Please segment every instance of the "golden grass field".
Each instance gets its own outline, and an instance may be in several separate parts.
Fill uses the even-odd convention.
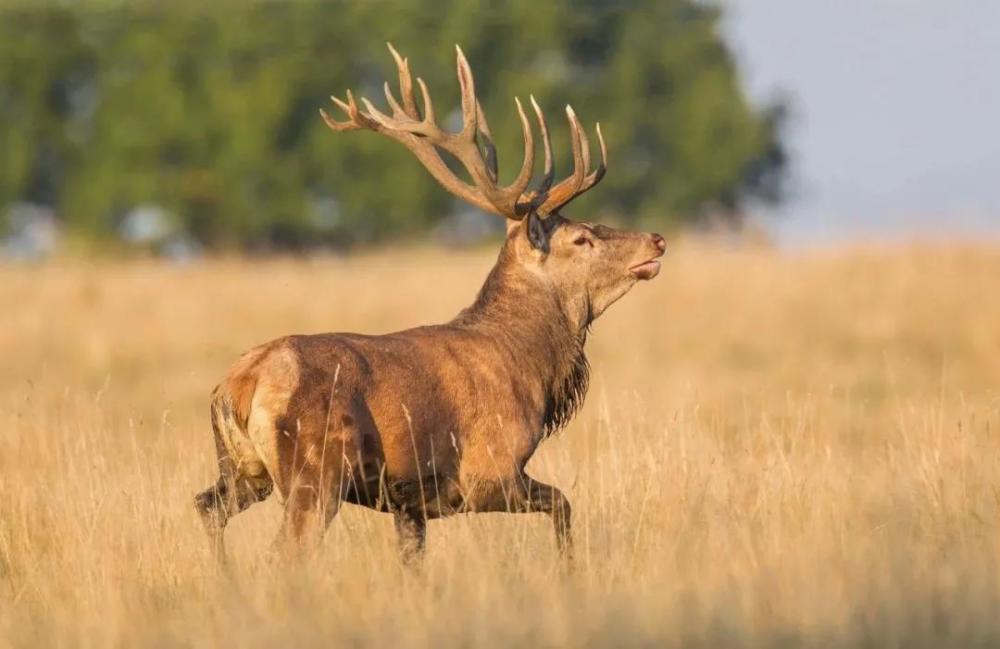
[[[252,261],[220,260],[179,267],[148,261],[0,266],[0,606],[0,646],[652,647],[1000,647],[1000,247],[985,245],[873,245],[794,252],[681,242],[668,254],[660,278],[638,287],[596,323],[589,345],[594,376],[586,407],[569,428],[542,446],[529,468],[568,492],[575,508],[578,567],[567,574],[556,559],[550,522],[539,515],[469,515],[431,523],[424,570],[410,573],[397,562],[391,517],[347,506],[334,523],[318,555],[295,568],[277,560],[270,547],[282,513],[276,501],[259,504],[230,523],[227,539],[235,563],[231,579],[216,571],[190,500],[217,477],[207,413],[209,391],[242,350],[282,334],[335,330],[388,331],[447,319],[471,301],[495,254],[408,249],[341,259]]]

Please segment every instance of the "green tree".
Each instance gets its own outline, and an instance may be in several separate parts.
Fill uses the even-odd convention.
[[[548,114],[560,171],[566,174],[570,149],[561,106],[571,102],[590,130],[598,118],[608,139],[611,170],[599,191],[573,205],[573,215],[613,214],[620,220],[667,226],[699,221],[709,209],[737,218],[749,200],[780,201],[786,161],[780,135],[783,106],[751,106],[741,89],[732,56],[718,34],[719,11],[688,0],[622,0],[618,2],[480,2],[395,0],[388,2],[316,2],[63,4],[0,11],[0,205],[19,199],[52,204],[71,231],[93,238],[112,237],[124,213],[139,204],[158,203],[175,216],[178,228],[212,247],[296,247],[322,243],[346,244],[419,234],[459,207],[399,145],[370,134],[333,135],[317,117],[317,108],[347,87],[380,101],[382,80],[396,77],[383,43],[391,39],[430,86],[442,116],[458,103],[451,46],[461,42],[474,68],[478,90],[501,149],[501,174],[512,175],[519,161],[520,135],[511,97],[533,93]]]

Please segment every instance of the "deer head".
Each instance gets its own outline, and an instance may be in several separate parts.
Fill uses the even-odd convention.
[[[653,279],[661,268],[657,259],[665,252],[665,241],[659,234],[634,232],[574,221],[560,212],[570,202],[599,183],[607,170],[607,151],[599,123],[596,128],[602,162],[591,172],[588,138],[571,106],[565,107],[571,134],[574,168],[572,174],[555,184],[553,157],[546,120],[532,96],[530,101],[541,133],[544,153],[544,174],[535,188],[529,188],[534,170],[534,136],[520,99],[514,101],[522,127],[525,148],[520,171],[508,186],[498,184],[498,155],[487,121],[475,92],[473,75],[461,49],[456,45],[463,123],[458,133],[443,131],[436,122],[434,107],[423,79],[417,78],[422,100],[422,112],[417,106],[408,61],[388,44],[398,69],[401,103],[394,96],[386,81],[384,90],[392,115],[379,111],[368,99],[361,98],[365,110],[359,109],[349,89],[345,102],[333,96],[332,100],[349,118],[341,122],[320,111],[325,123],[336,132],[368,129],[395,139],[411,151],[438,182],[452,194],[485,211],[507,219],[507,238],[500,258],[553,288],[568,315],[583,328],[641,280]],[[444,150],[460,162],[472,179],[472,186],[457,177],[445,163],[438,150]]]

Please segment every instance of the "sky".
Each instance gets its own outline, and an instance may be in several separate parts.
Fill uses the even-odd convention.
[[[747,90],[760,103],[780,95],[790,97],[793,114],[788,132],[793,161],[793,197],[770,221],[779,241],[797,243],[866,238],[963,237],[1000,237],[1000,0],[725,0],[724,35],[737,55]]]

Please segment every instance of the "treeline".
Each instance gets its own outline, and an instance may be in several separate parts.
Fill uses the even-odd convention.
[[[395,81],[395,69],[383,43],[392,41],[429,85],[440,117],[459,105],[452,44],[461,43],[476,73],[477,89],[499,147],[502,178],[511,178],[520,160],[521,137],[511,97],[533,93],[548,115],[560,172],[567,173],[571,160],[562,106],[571,102],[589,130],[598,119],[608,140],[611,171],[599,190],[574,204],[573,215],[613,214],[623,221],[643,221],[663,227],[721,214],[736,219],[749,200],[780,201],[786,164],[780,133],[782,106],[753,107],[741,89],[732,54],[719,37],[719,11],[689,0],[619,0],[615,2],[414,0],[343,0],[335,2],[71,3],[8,6],[0,10],[0,209],[19,202],[50,206],[65,230],[90,241],[119,237],[123,218],[138,206],[157,206],[177,230],[209,247],[295,247],[349,243],[414,235],[463,210],[398,144],[369,133],[334,134],[324,126],[316,110],[349,87],[383,106],[382,80]]]

